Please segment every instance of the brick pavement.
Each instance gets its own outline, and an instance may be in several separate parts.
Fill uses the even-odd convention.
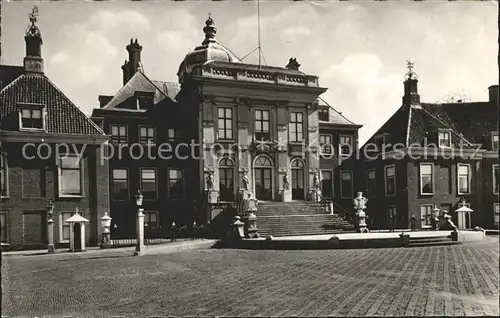
[[[461,245],[389,249],[280,251],[215,249],[136,257],[118,254],[83,258],[71,258],[60,255],[44,257],[5,258],[2,263],[2,310],[4,316],[55,316],[106,317],[112,316],[141,317],[150,315],[179,316],[387,316],[499,315],[499,309],[499,246],[497,237],[487,237],[486,241]]]

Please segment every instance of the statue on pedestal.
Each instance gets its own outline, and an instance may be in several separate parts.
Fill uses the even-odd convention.
[[[356,213],[357,220],[358,224],[357,223],[358,232],[363,233],[368,233],[369,231],[367,227],[366,220],[366,215],[364,211],[362,210],[366,209],[366,204],[368,200],[368,199],[362,196],[362,192],[358,192],[357,197],[353,200],[354,206],[357,212]]]
[[[208,176],[206,178],[206,182],[207,190],[213,190],[214,184],[214,179],[213,172],[209,172]]]
[[[285,173],[285,175],[283,177],[283,186],[284,190],[288,190],[290,187],[290,179],[287,173]]]
[[[314,172],[313,181],[313,188],[316,189],[314,190],[319,189],[319,180],[318,173],[316,172]]]
[[[250,181],[247,175],[247,171],[245,170],[243,173],[242,181],[243,185],[243,189],[248,190],[250,190]]]

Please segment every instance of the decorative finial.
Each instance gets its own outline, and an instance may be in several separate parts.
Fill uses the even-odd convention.
[[[37,22],[38,14],[38,8],[35,4],[34,6],[31,13],[28,14],[29,19],[31,23],[28,27],[26,31],[26,36],[30,36],[39,37],[41,38],[41,34],[39,29],[38,28],[35,24]]]
[[[212,18],[211,12],[210,14],[209,12],[209,17],[206,21],[205,23],[206,25],[203,29],[203,30],[205,34],[205,39],[202,43],[202,45],[206,45],[209,43],[215,43],[218,41],[215,39],[215,35],[217,31],[216,27],[213,25],[215,24]]]
[[[411,57],[408,61],[407,59],[407,65],[408,71],[406,75],[405,74],[405,79],[409,80],[407,79],[417,80],[418,78],[417,74],[413,71],[413,70],[415,63],[414,63],[412,58]]]
[[[287,69],[294,70],[299,70],[300,65],[295,57],[289,59],[289,63],[286,66]]]

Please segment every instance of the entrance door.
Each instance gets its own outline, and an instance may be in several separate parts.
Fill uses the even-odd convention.
[[[256,198],[260,200],[267,201],[272,200],[272,164],[270,159],[261,155],[260,157],[256,158],[254,166],[254,173]]]
[[[79,222],[78,222],[74,224],[74,247],[75,251],[78,251],[82,249],[81,242],[81,234],[82,236],[81,230],[81,226]]]
[[[331,170],[323,170],[322,172],[321,170],[322,177],[321,184],[321,188],[323,197],[331,199],[333,198],[333,175]]]
[[[300,160],[297,159],[293,160],[291,164],[292,182],[292,200],[304,200],[304,163]]]

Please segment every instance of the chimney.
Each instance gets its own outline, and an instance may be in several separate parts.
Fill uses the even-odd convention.
[[[122,66],[123,73],[123,77],[124,85],[138,70],[142,70],[141,57],[142,46],[138,45],[138,41],[136,38],[135,41],[132,38],[126,48],[129,54],[129,58],[127,62]]]
[[[113,97],[114,96],[101,95],[100,94],[98,98],[99,102],[100,108],[102,108],[108,104],[109,102]]]
[[[493,85],[488,88],[489,92],[489,100],[490,102],[498,107],[499,95],[499,85]]]
[[[26,31],[25,35],[26,51],[26,55],[23,62],[24,68],[26,72],[31,73],[43,73],[43,60],[41,56],[41,46],[43,43],[41,33],[37,26],[35,24],[37,20],[38,14],[38,9],[35,5],[32,12],[29,15],[29,17],[31,24]]]

